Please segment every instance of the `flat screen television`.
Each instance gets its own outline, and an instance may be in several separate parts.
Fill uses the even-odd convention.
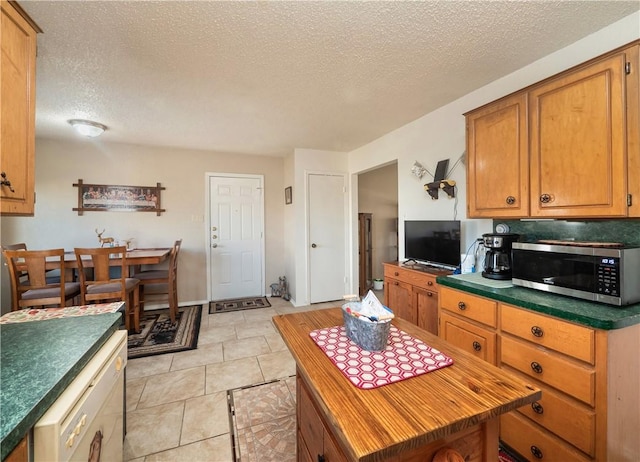
[[[433,220],[406,220],[404,226],[405,258],[419,263],[453,270],[460,265],[461,244],[459,220],[443,220],[439,221]]]

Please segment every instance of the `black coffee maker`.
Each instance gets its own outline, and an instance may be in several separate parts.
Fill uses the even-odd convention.
[[[507,280],[512,278],[512,259],[511,254],[513,242],[517,242],[520,236],[519,234],[499,233],[488,233],[483,235],[483,243],[487,250],[485,255],[484,264],[484,269],[481,275],[486,278],[500,280]]]

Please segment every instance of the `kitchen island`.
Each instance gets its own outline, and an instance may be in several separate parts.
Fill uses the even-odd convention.
[[[394,326],[453,359],[453,365],[438,370],[372,389],[359,389],[350,382],[311,338],[310,333],[317,329],[343,325],[340,307],[277,316],[272,319],[297,363],[298,461],[323,460],[327,462],[343,460],[356,461],[430,461],[435,453],[444,448],[454,449],[468,461],[496,461],[498,449],[498,416],[539,399],[541,394],[539,390],[523,381],[458,349],[434,335],[398,317],[392,321]]]
[[[120,326],[122,317],[119,312],[94,315],[64,317],[33,322],[24,322],[0,324],[0,379],[2,385],[0,389],[0,436],[1,460],[4,460],[66,388],[100,348]]]

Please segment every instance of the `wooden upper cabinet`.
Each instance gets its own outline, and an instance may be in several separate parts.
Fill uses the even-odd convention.
[[[640,65],[640,42],[635,42],[465,114],[467,135],[467,210],[469,218],[515,218],[528,217],[575,218],[640,217],[640,81],[638,69]]]
[[[508,217],[525,217],[529,215],[528,170],[527,100],[526,93],[519,93],[483,107],[466,115],[467,145],[467,170],[468,186],[467,193],[468,217],[473,218],[490,218],[495,216]]]
[[[1,103],[0,122],[1,133],[0,144],[0,170],[4,176],[2,180],[10,181],[10,186],[3,183],[0,187],[0,212],[4,215],[34,215],[35,121],[35,86],[36,34],[41,31],[16,4],[0,0],[1,16],[1,28],[0,99]]]
[[[627,179],[625,107],[625,53],[621,52],[608,58],[555,79],[529,91],[531,174],[531,216],[587,217],[627,216]]]

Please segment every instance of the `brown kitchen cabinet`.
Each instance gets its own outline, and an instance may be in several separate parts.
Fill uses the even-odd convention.
[[[35,86],[36,36],[41,30],[15,2],[0,0],[1,18],[1,47],[0,80],[1,102],[0,127],[1,131],[0,142],[0,170],[2,183],[0,187],[0,215],[33,215],[35,198]]]
[[[12,451],[2,462],[27,462],[30,460],[29,455],[29,447],[30,439],[29,435],[24,436]]]
[[[392,310],[395,316],[406,320],[436,335],[438,331],[438,295],[439,287],[435,280],[437,276],[450,274],[452,272],[418,265],[404,266],[399,263],[384,263],[384,304]]]
[[[483,360],[495,365],[497,360],[496,355],[497,336],[496,332],[497,320],[497,303],[487,299],[441,286],[440,296],[439,335],[445,340]]]
[[[529,215],[529,180],[527,109],[527,95],[522,92],[481,108],[467,115],[466,119],[467,141],[467,205],[469,217],[483,218],[504,217],[520,217]]]
[[[466,113],[467,139],[467,210],[469,218],[553,217],[558,218],[640,217],[640,176],[636,173],[640,164],[640,109],[638,65],[640,50],[639,41],[625,46],[568,70],[506,97]]]
[[[440,286],[440,337],[486,361],[492,362],[502,369],[519,376],[542,390],[542,398],[513,412],[501,416],[500,439],[530,460],[605,461],[635,462],[640,451],[640,444],[632,428],[640,427],[640,415],[636,412],[640,405],[640,368],[637,361],[629,361],[629,351],[636,351],[640,334],[640,324],[619,329],[603,330],[565,320],[449,287]]]

